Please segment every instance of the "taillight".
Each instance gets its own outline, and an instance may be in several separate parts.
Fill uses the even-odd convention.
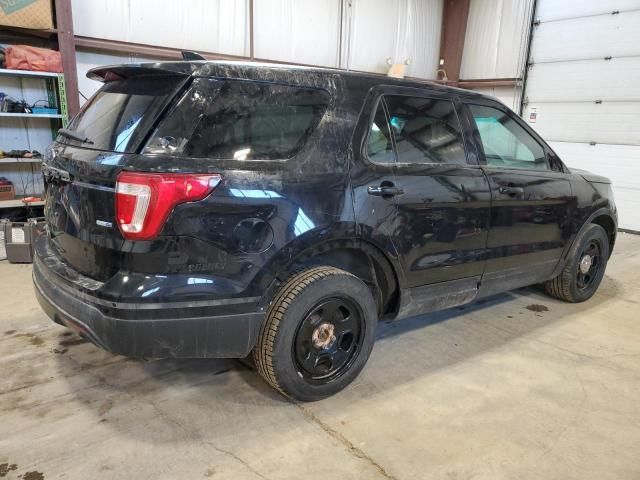
[[[148,240],[157,236],[168,216],[175,206],[182,203],[202,200],[211,193],[221,180],[221,176],[217,174],[165,174],[133,172],[122,171],[117,177],[116,190],[116,221],[124,237],[131,240]]]

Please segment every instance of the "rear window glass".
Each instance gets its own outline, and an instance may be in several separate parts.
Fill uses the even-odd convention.
[[[84,143],[58,135],[58,142],[77,145],[100,150],[130,153],[136,151],[154,123],[162,109],[173,96],[183,79],[175,76],[147,76],[113,81],[106,84],[94,95],[68,128],[89,139],[92,143]]]
[[[317,126],[328,105],[329,97],[327,92],[315,89],[245,81],[225,81],[201,78],[196,80],[190,90],[161,124],[144,152],[151,153],[171,153],[188,157],[218,159],[257,160],[287,159],[298,153]]]

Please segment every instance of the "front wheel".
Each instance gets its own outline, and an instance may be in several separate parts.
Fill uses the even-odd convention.
[[[369,289],[360,279],[345,271],[333,267],[319,266],[297,273],[283,285],[270,305],[253,354],[257,369],[270,385],[285,395],[298,400],[313,401],[333,395],[351,383],[363,368],[373,348],[377,318],[376,304]]]
[[[558,276],[544,284],[545,289],[548,294],[556,298],[575,303],[587,300],[593,296],[602,280],[609,256],[609,240],[606,232],[600,225],[591,224],[583,231],[575,241],[564,269]]]

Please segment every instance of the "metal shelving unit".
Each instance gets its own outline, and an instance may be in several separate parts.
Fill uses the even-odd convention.
[[[57,129],[68,124],[68,113],[64,75],[51,72],[41,72],[17,70],[0,69],[0,86],[3,78],[9,77],[21,79],[20,88],[24,90],[22,79],[39,79],[44,80],[47,94],[47,101],[50,107],[56,108],[60,113],[52,114],[0,112],[0,118],[16,119],[16,121],[24,121],[24,129],[30,128],[27,121],[33,119],[50,121],[51,135],[52,141],[55,137]],[[35,166],[41,163],[41,159],[35,158],[0,158],[0,174],[3,167],[11,165],[27,165],[31,166],[29,174],[33,176],[38,175],[40,168]],[[42,206],[45,202],[33,202],[25,203],[19,198],[12,200],[0,201],[0,209],[7,208]],[[32,145],[25,145],[25,149],[31,149]]]
[[[6,157],[4,158],[0,158],[0,164],[13,164],[32,163],[36,163],[38,164],[42,162],[42,158],[20,158],[10,157]]]
[[[44,206],[45,201],[24,202],[22,198],[17,198],[13,200],[0,201],[0,205],[4,208],[30,207],[40,206]]]
[[[62,74],[50,72],[29,71],[25,70],[16,70],[6,69],[0,68],[0,76],[28,77],[37,77],[52,78],[56,78]]]
[[[0,112],[0,117],[5,117],[28,118],[36,118],[63,119],[66,117],[61,114],[44,114],[24,113],[20,113]]]
[[[30,150],[34,148],[44,153],[46,132],[46,121],[50,122],[51,138],[55,139],[55,134],[61,126],[66,126],[69,119],[79,111],[79,100],[77,84],[77,74],[75,40],[73,29],[72,8],[71,0],[51,0],[54,6],[55,28],[43,30],[8,26],[4,25],[0,26],[0,38],[4,44],[25,44],[54,49],[60,52],[64,74],[55,73],[0,69],[0,92],[4,78],[6,82],[16,82],[16,77],[22,81],[33,83],[33,79],[41,79],[45,82],[47,104],[58,107],[58,114],[33,114],[0,112],[0,120],[7,125],[23,125],[28,132],[30,126],[40,131],[38,142],[34,146],[28,136],[25,146],[14,144],[3,147]],[[40,159],[28,158],[0,158],[0,177],[5,169],[22,169],[32,180],[40,175]],[[0,201],[0,215],[3,208],[32,207],[42,207],[43,201],[26,203],[17,195],[16,200]],[[34,192],[41,194],[35,187]]]

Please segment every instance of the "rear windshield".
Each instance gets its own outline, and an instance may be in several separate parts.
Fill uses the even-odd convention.
[[[256,160],[286,159],[295,155],[303,146],[318,124],[329,102],[329,94],[324,90],[256,82],[199,78],[195,80],[191,88],[161,124],[146,149],[145,153],[170,153],[187,157],[217,159]]]
[[[94,95],[68,128],[89,139],[92,143],[84,143],[59,135],[58,142],[75,145],[81,145],[88,148],[116,152],[131,153],[138,150],[141,142],[154,123],[162,109],[173,96],[183,79],[175,76],[146,76],[108,82]]]

